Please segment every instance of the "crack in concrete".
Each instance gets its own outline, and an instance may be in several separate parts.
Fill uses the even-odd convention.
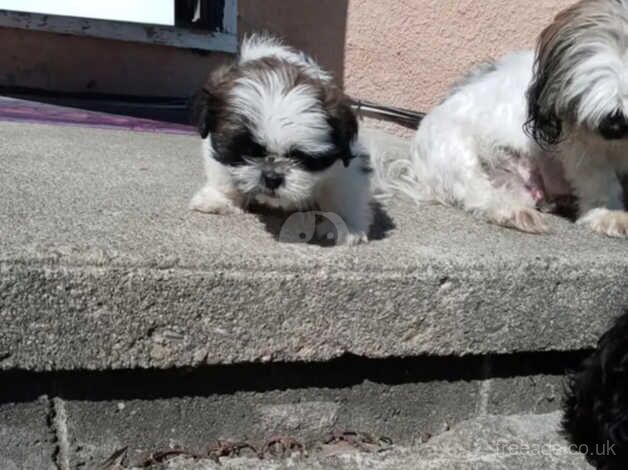
[[[491,389],[492,382],[491,379],[487,379],[482,381],[479,389],[479,398],[478,403],[477,416],[484,416],[488,415],[489,399],[490,399]]]
[[[52,457],[54,463],[57,470],[70,470],[70,463],[69,461],[70,449],[67,425],[67,414],[64,401],[56,397],[48,400],[48,410],[47,423],[53,436],[53,444],[55,445]]]
[[[478,403],[477,416],[485,416],[488,414],[489,402],[492,386],[493,368],[490,358],[484,358],[482,366],[482,371],[483,379],[480,384],[479,391],[479,398]]]

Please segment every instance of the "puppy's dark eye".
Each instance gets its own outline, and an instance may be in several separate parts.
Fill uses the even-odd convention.
[[[263,146],[256,142],[247,131],[232,138],[229,146],[231,153],[238,155],[238,157],[262,158],[266,156],[266,150]]]
[[[249,144],[242,147],[241,150],[241,155],[256,158],[262,158],[266,156],[266,149],[261,145],[255,142],[249,142]]]
[[[287,155],[288,158],[293,159],[299,161],[303,161],[308,159],[309,157],[310,156],[300,150],[296,149],[292,149]]]
[[[611,140],[623,138],[628,136],[628,120],[621,111],[617,111],[605,117],[600,124],[599,129],[600,134],[606,139]]]
[[[315,172],[324,170],[333,164],[342,157],[337,152],[333,151],[323,154],[314,154],[314,155],[306,153],[298,149],[293,149],[285,155],[291,159],[300,164],[300,166],[309,171]]]

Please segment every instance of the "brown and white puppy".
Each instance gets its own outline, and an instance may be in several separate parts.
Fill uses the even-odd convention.
[[[607,236],[628,237],[628,213],[624,204],[621,175],[628,174],[628,0],[581,0],[558,15],[552,24],[543,31],[538,42],[534,76],[528,92],[528,113],[530,134],[539,145],[561,162],[565,177],[572,187],[579,204],[579,223]]]
[[[532,233],[544,232],[549,229],[546,218],[538,210],[555,201],[577,200],[577,223],[604,235],[615,237],[628,237],[628,214],[624,205],[620,176],[628,172],[628,0],[581,0],[558,15],[539,37],[536,50],[520,51],[479,67],[453,88],[451,94],[424,118],[414,140],[411,158],[376,171],[376,179],[387,181],[390,188],[401,191],[418,202],[436,202],[456,206],[497,224]]]
[[[208,183],[192,198],[191,209],[214,214],[229,214],[238,213],[253,203],[291,212],[297,211],[318,210],[339,215],[348,229],[339,233],[336,243],[349,245],[366,242],[372,220],[371,195],[369,184],[369,157],[358,138],[358,123],[347,98],[333,83],[330,75],[323,70],[309,57],[284,45],[276,39],[266,36],[252,36],[244,41],[237,62],[213,72],[196,100],[196,118],[199,131],[203,139],[203,154]]]

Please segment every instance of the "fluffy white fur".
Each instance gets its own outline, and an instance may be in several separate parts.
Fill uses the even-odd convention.
[[[534,231],[544,231],[546,227],[540,214],[535,210],[536,202],[525,186],[533,171],[529,161],[524,157],[535,155],[538,150],[537,144],[524,133],[523,126],[526,120],[527,107],[525,93],[532,77],[533,53],[529,51],[517,53],[507,57],[493,67],[486,66],[471,75],[442,103],[431,111],[422,122],[413,143],[410,162],[399,161],[396,166],[406,165],[403,169],[393,167],[403,178],[392,185],[419,202],[434,202],[461,207],[466,210],[484,216],[497,223]],[[513,179],[498,185],[492,181],[487,170],[504,160],[508,161],[514,155],[520,155],[521,164],[513,169]]]
[[[242,63],[258,60],[267,57],[276,57],[299,66],[307,68],[307,73],[324,81],[331,81],[333,76],[324,70],[308,55],[300,51],[287,47],[279,39],[266,35],[252,35],[243,42],[240,53],[239,62]]]
[[[464,79],[441,104],[435,107],[422,122],[414,140],[410,160],[391,163],[387,168],[378,170],[379,178],[389,181],[390,189],[401,191],[420,203],[433,202],[456,206],[501,225],[533,233],[548,232],[547,221],[538,209],[541,202],[570,192],[579,200],[578,223],[605,235],[623,237],[628,236],[628,213],[624,212],[619,174],[628,172],[628,142],[626,138],[607,140],[600,135],[599,128],[606,116],[619,112],[628,117],[628,0],[584,0],[562,13],[540,38],[536,54],[531,50],[511,54],[497,62],[480,67]],[[547,144],[524,129],[528,120],[536,117],[539,121],[530,125],[558,124],[560,136]]]
[[[232,214],[240,212],[253,202],[287,211],[301,211],[315,209],[336,214],[342,218],[348,230],[338,234],[337,243],[350,245],[366,242],[372,218],[368,169],[368,156],[357,136],[349,143],[352,156],[346,167],[340,159],[322,171],[309,171],[287,156],[293,148],[314,157],[334,149],[327,115],[316,89],[307,83],[292,86],[290,76],[291,70],[283,67],[260,67],[259,72],[238,78],[229,92],[229,110],[246,117],[248,129],[256,141],[262,143],[268,154],[264,159],[243,155],[246,165],[230,166],[217,161],[211,133],[203,141],[202,148],[208,183],[192,198],[190,207],[195,210],[215,214]],[[239,60],[240,65],[268,58],[276,59],[296,66],[313,79],[326,84],[332,79],[308,56],[285,46],[273,37],[254,36],[244,41]],[[285,181],[278,189],[271,191],[262,184],[263,172],[269,168],[282,174]]]
[[[251,128],[254,137],[265,144],[274,155],[282,155],[290,150],[291,146],[298,145],[303,152],[325,152],[333,148],[329,138],[329,126],[315,90],[306,85],[299,85],[291,89],[286,86],[287,79],[283,77],[282,70],[263,71],[263,76],[238,79],[231,93],[231,105],[235,111],[247,116],[254,124]]]

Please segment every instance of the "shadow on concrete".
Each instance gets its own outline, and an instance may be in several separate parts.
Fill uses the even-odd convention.
[[[347,231],[346,225],[335,213],[328,217],[329,213],[321,211],[311,211],[299,213],[288,213],[259,206],[251,206],[250,211],[255,214],[265,228],[278,242],[289,243],[303,243],[326,247],[335,247],[341,231]],[[386,238],[391,230],[396,227],[392,219],[381,205],[376,202],[371,202],[374,214],[374,220],[368,235],[370,242],[382,240]]]
[[[79,371],[49,372],[9,371],[2,373],[3,382],[11,385],[0,390],[0,404],[32,401],[43,395],[57,396],[72,400],[156,399],[183,396],[207,396],[231,394],[244,391],[260,393],[281,390],[320,389],[324,388],[337,389],[356,386],[366,381],[390,386],[413,383],[468,381],[546,375],[561,376],[576,369],[592,351],[577,351],[537,353],[532,352],[498,355],[454,357],[450,356],[424,356],[409,358],[371,359],[349,354],[324,363],[248,363],[162,370]]]
[[[374,213],[374,221],[369,236],[369,240],[382,240],[388,237],[389,232],[396,228],[396,226],[393,220],[379,202],[373,202],[372,205]]]

